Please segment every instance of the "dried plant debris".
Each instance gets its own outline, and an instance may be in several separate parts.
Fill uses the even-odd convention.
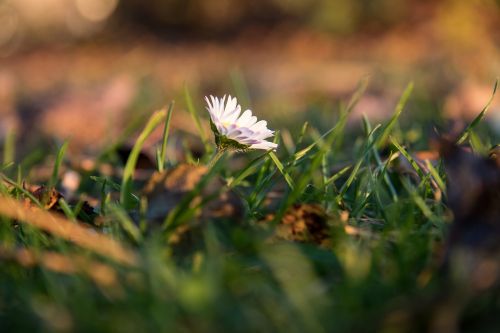
[[[25,183],[24,187],[40,204],[43,209],[63,214],[65,212],[61,207],[60,199],[66,198],[63,194],[54,188],[48,188],[45,186],[26,185]],[[68,206],[73,212],[76,218],[80,221],[88,224],[94,227],[99,227],[96,223],[96,219],[98,216],[93,206],[86,200],[76,198],[68,201]],[[36,205],[30,198],[26,197],[24,203],[26,207],[35,207]]]
[[[203,207],[197,214],[202,218],[220,218],[224,217],[237,219],[242,213],[242,205],[240,200],[233,192],[228,190],[223,182],[219,178],[215,177],[209,180],[203,188],[197,188],[203,177],[207,174],[208,170],[206,166],[198,166],[186,164],[182,164],[164,172],[156,172],[150,179],[143,191],[148,203],[147,218],[154,221],[162,222],[168,214],[184,200],[191,193],[195,193],[188,207],[195,207],[208,198],[212,199],[207,203],[202,205]]]
[[[500,168],[497,164],[495,159],[478,156],[447,141],[441,141],[441,154],[444,160],[447,177],[448,191],[448,204],[454,214],[454,220],[449,233],[445,262],[446,267],[450,266],[455,276],[466,280],[473,288],[484,289],[500,281]]]
[[[57,252],[48,251],[44,252],[36,251],[26,248],[19,248],[15,249],[4,246],[0,246],[0,259],[4,261],[14,261],[25,267],[41,266],[48,270],[69,275],[80,273],[88,276],[97,284],[106,288],[113,288],[119,284],[117,273],[113,267],[108,265],[81,255],[64,255]]]
[[[281,239],[304,243],[311,243],[321,245],[327,245],[330,239],[328,221],[328,216],[323,207],[317,204],[295,204],[287,210],[283,217],[279,222],[276,228],[275,234],[276,238]],[[275,218],[275,214],[268,214],[262,223],[271,223]]]
[[[55,214],[34,206],[29,209],[22,203],[12,198],[0,195],[0,214],[6,217],[29,225],[60,238],[71,242],[81,247],[115,260],[117,262],[127,265],[136,265],[136,254],[117,241],[105,235],[68,220],[59,214]]]
[[[489,156],[489,158],[493,160],[500,169],[500,144],[499,144],[490,149]]]
[[[63,195],[54,188],[48,188],[44,186],[40,186],[34,190],[29,192],[39,201],[46,210],[58,210],[58,205],[59,199],[63,198]],[[28,204],[32,204],[28,198],[26,201]]]

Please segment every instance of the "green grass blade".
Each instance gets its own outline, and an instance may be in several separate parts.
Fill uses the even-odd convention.
[[[107,207],[110,212],[119,222],[121,227],[125,232],[135,243],[139,244],[142,242],[143,238],[142,234],[138,227],[130,218],[127,214],[122,207],[116,204],[111,204],[107,206]]]
[[[418,195],[417,191],[413,187],[409,181],[408,179],[403,179],[402,183],[404,187],[409,194],[411,198],[415,204],[419,209],[425,217],[435,224],[439,222],[439,218],[435,215],[422,197]]]
[[[5,166],[10,164],[14,162],[15,156],[15,146],[16,136],[14,130],[9,130],[5,138],[3,149],[3,165]]]
[[[395,125],[399,118],[403,110],[411,95],[414,86],[413,82],[410,82],[405,89],[396,106],[395,111],[393,115],[389,121],[385,126],[381,134],[381,135],[377,141],[377,146],[384,144],[389,136],[391,131]]]
[[[429,160],[426,160],[426,166],[428,169],[430,173],[436,182],[436,183],[441,191],[445,194],[446,194],[446,186],[444,181],[440,175],[439,174],[439,173]]]
[[[161,149],[157,157],[158,171],[163,171],[165,166],[166,158],[166,154],[170,124],[172,114],[174,105],[174,101],[172,101],[169,106],[168,109],[163,133]]]
[[[377,140],[373,139],[376,133],[381,126],[382,125],[377,125],[368,135],[367,143],[361,155],[350,174],[348,178],[342,187],[339,192],[339,196],[342,197],[347,191],[352,184],[358,173],[363,162],[371,151],[372,148]]]
[[[418,165],[413,157],[408,153],[406,149],[401,146],[393,137],[390,137],[390,141],[408,161],[412,167],[417,173],[420,178],[423,179],[425,175],[421,168]]]
[[[351,169],[351,166],[346,166],[327,179],[326,178],[325,186],[327,186],[334,182],[344,175],[347,171]]]
[[[3,174],[0,174],[0,178],[7,183],[15,188],[16,190],[20,192],[28,198],[35,204],[39,207],[43,209],[43,206],[41,202],[27,190],[21,185]]]
[[[60,198],[58,202],[59,203],[59,207],[61,208],[68,219],[72,221],[76,221],[77,219],[75,214],[72,210],[70,206],[68,204],[64,199],[65,198]]]
[[[295,185],[292,178],[291,177],[285,169],[283,165],[279,159],[273,151],[269,152],[269,155],[276,166],[285,179],[287,183],[292,190],[295,188]]]
[[[151,134],[157,126],[163,122],[166,116],[166,110],[162,110],[156,112],[152,115],[135,143],[129,156],[126,163],[123,174],[121,187],[120,192],[120,201],[122,205],[127,208],[131,208],[132,204],[131,198],[132,186],[131,187],[133,174],[134,173],[137,161],[142,148],[146,140]]]
[[[382,176],[388,188],[392,198],[394,202],[398,202],[398,196],[394,185],[385,171],[386,171],[386,168],[384,168],[384,164],[382,162],[380,155],[376,146],[373,146],[372,149],[373,156],[379,168],[382,168]],[[365,114],[363,118],[364,125],[368,134],[371,130],[371,124]]]
[[[469,136],[472,130],[478,125],[485,115],[486,113],[489,109],[496,93],[498,86],[498,78],[497,78],[494,85],[492,94],[486,105],[482,110],[466,128],[462,134],[457,141],[457,144],[461,144],[465,142],[465,141]]]
[[[228,187],[232,188],[236,186],[241,183],[244,179],[253,173],[260,162],[262,162],[263,158],[268,155],[267,151],[266,153],[262,154],[248,163],[246,167],[242,170],[240,172],[237,176],[228,182]]]
[[[49,189],[55,187],[58,181],[59,174],[59,170],[63,160],[66,151],[68,146],[68,141],[65,141],[58,151],[53,170],[52,175],[49,181],[48,186]]]
[[[105,148],[104,148],[102,152],[97,156],[96,161],[97,164],[103,161],[107,157],[108,157],[116,151],[116,149],[124,145],[124,143],[146,123],[149,116],[142,113],[141,114],[135,115],[133,119],[129,121],[125,129],[120,133],[118,138],[117,138]]]
[[[162,226],[164,230],[168,231],[172,229],[181,224],[184,220],[183,216],[192,214],[193,209],[190,205],[194,199],[207,184],[217,173],[220,169],[223,162],[225,158],[226,152],[224,155],[216,161],[212,167],[208,169],[208,171],[195,186],[193,190],[186,194],[184,196],[179,204],[173,209],[169,213],[166,217],[164,221]]]
[[[311,144],[305,148],[295,153],[292,158],[292,164],[294,164],[308,153],[328,136],[333,132],[337,132],[344,127],[348,117],[365,92],[369,81],[367,77],[361,81],[353,95],[349,101],[346,108],[342,113],[336,125],[331,128],[323,134],[316,140]],[[305,123],[302,129],[301,134],[299,141],[300,142],[307,128],[307,123]]]

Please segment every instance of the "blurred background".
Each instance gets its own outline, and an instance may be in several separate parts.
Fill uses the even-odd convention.
[[[189,87],[199,111],[203,108],[202,95],[236,93],[244,107],[252,107],[257,115],[270,119],[274,128],[299,126],[307,118],[321,126],[323,118],[331,119],[340,101],[345,101],[364,77],[370,76],[370,87],[358,106],[352,120],[355,127],[363,112],[376,121],[389,116],[408,82],[413,81],[416,87],[405,119],[417,120],[427,127],[453,119],[459,123],[475,116],[488,101],[496,77],[500,75],[500,0],[244,0],[239,1],[221,0],[0,0],[0,141],[14,132],[21,145],[40,142],[40,138],[72,139],[71,149],[96,150],[108,140],[119,135],[136,115],[148,113],[175,99],[178,111],[173,118],[173,127],[188,132],[195,131],[188,115],[184,113],[183,88]],[[500,110],[497,96],[488,119],[492,132],[500,135]]]

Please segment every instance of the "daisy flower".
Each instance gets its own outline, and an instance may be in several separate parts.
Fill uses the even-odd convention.
[[[221,99],[213,96],[205,97],[207,104],[207,109],[210,115],[211,121],[211,128],[214,133],[217,146],[220,150],[232,149],[239,150],[255,149],[270,150],[276,150],[278,144],[264,140],[274,135],[274,131],[267,128],[267,122],[263,120],[257,121],[256,117],[252,115],[252,111],[248,109],[241,114],[241,106],[237,103],[237,99],[230,96],[226,99],[226,94]]]

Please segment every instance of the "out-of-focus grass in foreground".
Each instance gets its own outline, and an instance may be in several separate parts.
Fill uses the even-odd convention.
[[[164,137],[158,145],[157,161],[151,165],[164,173],[148,176],[146,190],[137,168],[142,145],[154,128],[167,125],[163,133],[167,135],[172,109],[153,113],[124,163],[119,159],[115,142],[100,156],[91,168],[77,168],[64,154],[65,146],[60,149],[49,185],[57,185],[58,191],[68,191],[56,176],[71,171],[79,174],[78,188],[61,200],[29,189],[29,175],[37,171],[37,163],[13,163],[14,152],[9,140],[5,142],[0,188],[0,326],[2,331],[160,332],[347,332],[498,331],[499,323],[498,261],[486,261],[479,277],[467,271],[464,261],[447,259],[450,254],[446,238],[454,216],[447,204],[456,198],[448,197],[449,183],[442,160],[431,150],[418,122],[402,126],[398,121],[412,92],[409,85],[390,120],[374,125],[365,118],[360,125],[363,130],[356,135],[346,130],[347,118],[367,85],[363,84],[329,121],[320,121],[326,129],[304,124],[294,129],[281,129],[277,137],[280,146],[276,154],[261,153],[227,155],[207,171],[203,166],[209,162],[212,147],[204,145],[200,157],[183,145],[183,162],[168,153],[174,142]],[[477,155],[489,153],[494,143],[477,129],[480,118],[472,123],[463,138]],[[198,124],[207,120],[194,110],[191,114]]]

